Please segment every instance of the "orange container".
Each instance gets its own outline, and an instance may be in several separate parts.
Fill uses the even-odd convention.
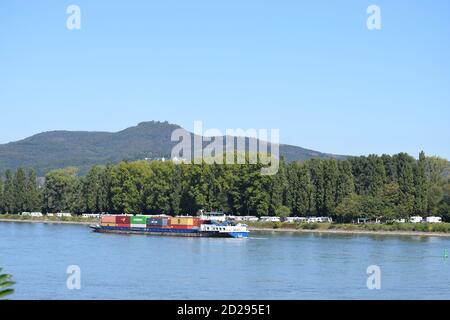
[[[105,216],[101,217],[101,223],[116,223],[116,217],[114,216]]]
[[[101,226],[108,227],[115,227],[118,226],[114,223],[101,223]]]

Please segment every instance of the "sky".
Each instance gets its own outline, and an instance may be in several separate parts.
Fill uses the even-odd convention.
[[[192,131],[195,121],[203,121],[204,129],[279,129],[281,142],[330,153],[356,155],[408,152],[416,157],[422,149],[428,154],[450,158],[450,1],[401,0],[393,1],[369,0],[315,1],[261,0],[118,1],[44,0],[40,1],[0,0],[0,143],[16,141],[40,132],[56,130],[119,131],[143,121],[169,121]],[[81,30],[69,30],[66,26],[68,5],[78,5],[81,11]],[[381,30],[369,30],[366,25],[368,6],[374,4],[381,9]]]

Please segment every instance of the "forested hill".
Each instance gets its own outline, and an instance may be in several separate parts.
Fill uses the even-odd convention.
[[[144,122],[116,133],[104,132],[89,132],[55,131],[41,133],[19,141],[6,144],[0,144],[0,172],[9,169],[14,170],[19,167],[34,168],[40,177],[50,170],[71,166],[77,167],[83,175],[94,165],[119,162],[123,160],[137,160],[147,158],[170,158],[172,148],[176,143],[171,141],[171,135],[173,131],[182,127],[166,122]],[[325,159],[330,158],[346,158],[342,156],[328,154],[289,145],[280,145],[280,153],[287,161],[302,160],[317,158]]]

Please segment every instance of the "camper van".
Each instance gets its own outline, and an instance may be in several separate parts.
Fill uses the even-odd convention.
[[[427,217],[426,220],[427,223],[442,223],[442,219],[441,217],[437,217],[431,216],[433,217]]]
[[[410,218],[410,222],[413,223],[421,223],[423,222],[423,218],[419,216],[414,216]]]

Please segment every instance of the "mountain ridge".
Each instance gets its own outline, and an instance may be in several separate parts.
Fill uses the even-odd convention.
[[[79,131],[57,130],[42,132],[20,140],[0,145],[0,172],[9,169],[14,170],[19,167],[35,168],[38,174],[42,176],[49,170],[71,166],[79,168],[81,174],[86,173],[91,166],[99,164],[116,163],[126,159],[130,161],[148,158],[170,158],[172,149],[178,142],[171,142],[172,132],[177,129],[185,130],[181,126],[167,122],[151,121],[146,121],[116,132],[96,131]],[[315,158],[330,158],[343,159],[348,156],[325,153],[287,144],[280,144],[280,155],[284,156],[287,161],[304,160]],[[247,145],[252,138],[246,138]],[[204,145],[210,144],[207,141]]]

